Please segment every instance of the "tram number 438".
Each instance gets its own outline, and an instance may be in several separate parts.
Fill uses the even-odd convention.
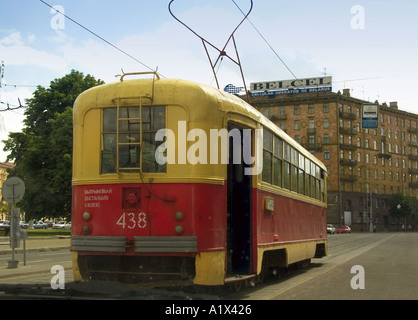
[[[138,228],[142,229],[146,227],[147,225],[147,218],[146,214],[142,212],[138,213],[134,213],[132,212],[126,213],[124,212],[119,218],[116,223],[116,225],[120,226],[124,229],[127,228],[131,229]]]

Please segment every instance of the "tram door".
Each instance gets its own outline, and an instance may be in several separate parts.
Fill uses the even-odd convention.
[[[227,200],[228,204],[227,209],[227,274],[250,274],[251,250],[251,175],[245,175],[244,169],[251,166],[244,163],[243,152],[248,151],[252,144],[244,139],[243,128],[233,124],[228,124],[228,131],[233,138],[229,137],[229,160],[227,170]],[[244,142],[251,145],[245,148]]]

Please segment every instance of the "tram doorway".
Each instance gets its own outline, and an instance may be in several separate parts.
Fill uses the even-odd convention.
[[[251,187],[252,175],[245,175],[245,168],[249,168],[251,165],[246,164],[244,160],[243,154],[248,148],[252,149],[251,145],[244,147],[244,143],[249,143],[243,139],[243,132],[244,128],[234,124],[228,124],[228,132],[235,131],[236,134],[239,130],[240,141],[237,141],[237,134],[229,138],[229,160],[227,170],[227,266],[227,274],[249,274],[251,269]],[[251,142],[254,136],[253,130]],[[241,158],[241,162],[236,160]]]

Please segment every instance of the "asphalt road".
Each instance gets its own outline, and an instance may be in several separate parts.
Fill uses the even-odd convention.
[[[418,237],[418,233],[398,233],[359,233],[329,236],[328,251],[328,256],[321,259],[313,259],[312,264],[308,267],[258,285],[254,287],[246,288],[237,293],[222,294],[221,296],[207,296],[208,299],[217,298],[232,300],[398,300],[418,300]],[[28,270],[20,273],[4,275],[0,271],[0,284],[10,285],[17,284],[29,285],[34,284],[43,284],[48,287],[54,275],[51,271],[51,266],[60,265],[64,267],[65,281],[68,285],[72,281],[71,256],[67,248],[59,250],[28,253],[27,266],[19,266],[19,270]],[[0,264],[5,264],[10,257],[6,255],[0,255]],[[17,257],[22,261],[21,255]],[[120,287],[121,291],[127,289]]]
[[[258,287],[244,291],[234,295],[234,299],[269,300],[414,300],[418,299],[418,233],[359,233],[355,234],[333,235],[329,236],[329,248],[327,258],[313,259],[310,267]]]

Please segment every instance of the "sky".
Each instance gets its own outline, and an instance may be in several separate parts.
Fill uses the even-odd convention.
[[[0,61],[4,62],[0,91],[0,141],[7,139],[9,132],[19,132],[23,129],[24,109],[2,111],[8,107],[13,108],[31,97],[37,85],[48,87],[51,81],[64,76],[74,69],[109,83],[118,80],[115,76],[123,71],[128,72],[157,70],[163,77],[189,80],[217,87],[211,67],[201,40],[172,17],[168,11],[169,0],[0,0]],[[353,97],[378,103],[397,101],[399,109],[418,114],[418,100],[415,86],[418,82],[418,0],[253,0],[253,8],[248,18],[234,34],[247,86],[254,82],[260,82],[326,76],[332,76],[334,93],[348,87]],[[223,48],[230,35],[250,8],[251,0],[174,0],[171,5],[173,13],[197,33],[219,49]],[[228,84],[243,86],[239,68],[226,58],[216,68],[221,90]],[[225,51],[235,59],[235,51],[231,41]],[[4,144],[0,142],[0,161],[6,161],[7,154],[3,151]],[[64,17],[49,6],[55,6],[72,20]],[[211,58],[216,59],[217,52],[210,49]]]

